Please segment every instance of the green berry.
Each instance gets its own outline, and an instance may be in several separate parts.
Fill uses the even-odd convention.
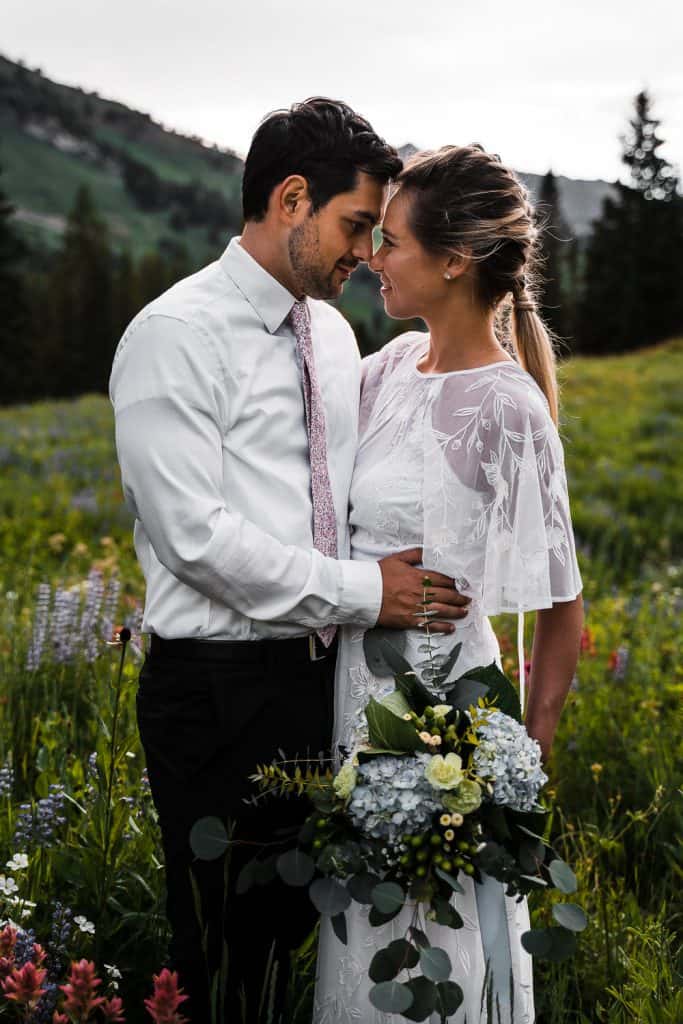
[[[437,847],[441,845],[442,841],[441,836],[435,833],[436,834],[432,834],[429,841],[431,845]]]
[[[324,841],[320,838],[316,838],[313,842],[313,848],[317,850],[321,849],[324,845]]]
[[[451,872],[453,868],[452,862],[448,859],[443,859],[441,865],[442,869],[447,872]]]
[[[323,817],[316,819],[316,827],[320,829],[325,828],[328,823],[328,819]]]
[[[463,840],[459,840],[456,845],[458,850],[465,853],[470,851],[470,845],[467,841]]]
[[[475,870],[474,865],[470,863],[466,863],[463,869],[466,874],[470,876],[473,875]]]
[[[411,837],[410,841],[411,845],[415,848],[422,846],[424,838],[422,835],[417,835]]]
[[[427,872],[427,868],[423,865],[419,865],[416,869],[415,873],[417,877],[422,878],[426,876]]]
[[[421,863],[426,862],[429,858],[429,851],[426,849],[418,849],[416,856],[416,860]]]
[[[463,868],[465,865],[465,859],[460,856],[456,856],[454,859],[454,863],[457,868]]]

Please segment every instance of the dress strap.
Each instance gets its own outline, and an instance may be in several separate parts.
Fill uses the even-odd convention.
[[[525,703],[525,662],[524,639],[524,611],[518,612],[517,646],[517,650],[519,670],[519,689],[520,703],[522,718],[524,717]]]

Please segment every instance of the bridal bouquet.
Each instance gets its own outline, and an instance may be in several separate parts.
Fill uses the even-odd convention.
[[[457,894],[462,892],[461,875],[480,881],[483,872],[504,883],[507,895],[521,897],[533,890],[554,888],[567,895],[576,890],[576,876],[544,839],[546,810],[537,802],[546,778],[540,764],[540,748],[524,729],[516,690],[495,664],[470,670],[449,683],[461,645],[447,655],[434,656],[428,640],[421,678],[388,641],[384,630],[371,630],[365,637],[365,658],[377,674],[394,676],[396,688],[381,700],[369,700],[356,741],[336,773],[318,764],[281,761],[259,767],[252,779],[263,793],[307,796],[314,809],[299,832],[296,848],[251,860],[238,879],[238,890],[264,882],[277,873],[288,885],[306,887],[319,913],[329,916],[338,939],[347,942],[345,913],[352,901],[369,906],[369,924],[380,927],[410,908],[405,934],[375,954],[369,966],[371,1002],[377,1009],[421,1022],[436,1011],[443,1022],[456,1011],[464,996],[452,977],[448,952],[431,945],[425,930],[426,919],[456,929],[464,925],[457,908]],[[577,934],[588,923],[580,906],[560,901],[552,907],[555,926],[527,931],[521,941],[528,953],[557,961],[573,953]],[[228,841],[220,821],[204,818],[194,827],[192,841],[197,856],[216,856]],[[409,980],[397,981],[404,969],[411,972]]]

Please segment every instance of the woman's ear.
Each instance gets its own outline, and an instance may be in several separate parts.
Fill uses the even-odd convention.
[[[453,280],[467,273],[472,265],[472,258],[470,254],[464,252],[449,256],[444,265],[444,277],[448,280]]]

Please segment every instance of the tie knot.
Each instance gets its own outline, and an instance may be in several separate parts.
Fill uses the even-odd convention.
[[[291,310],[290,317],[296,337],[300,338],[310,332],[310,312],[306,300],[305,299],[295,302]]]

